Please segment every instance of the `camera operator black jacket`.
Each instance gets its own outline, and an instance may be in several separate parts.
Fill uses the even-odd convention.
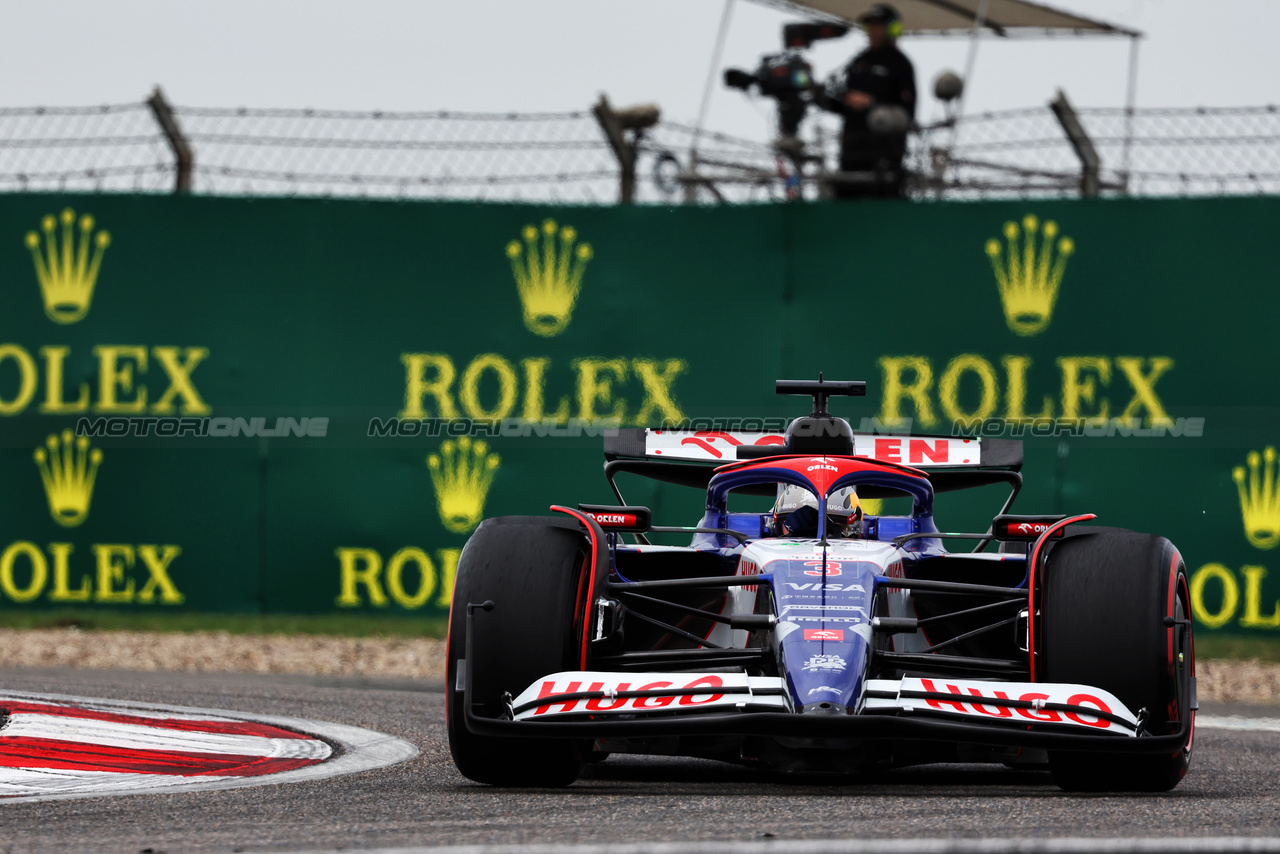
[[[856,160],[859,153],[881,153],[885,149],[896,149],[904,147],[905,140],[898,137],[887,138],[868,132],[867,120],[870,109],[853,110],[842,101],[845,94],[856,91],[867,93],[874,100],[872,105],[894,105],[903,107],[914,119],[916,103],[916,88],[913,64],[895,45],[891,43],[879,49],[868,48],[857,55],[843,71],[843,87],[827,94],[822,106],[845,117],[842,144],[842,161]]]

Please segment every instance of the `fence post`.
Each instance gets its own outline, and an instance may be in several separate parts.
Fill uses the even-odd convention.
[[[1100,192],[1100,157],[1087,133],[1063,91],[1060,88],[1050,106],[1066,135],[1082,165],[1081,195],[1088,198],[1097,197]]]
[[[194,163],[194,153],[183,135],[170,105],[165,98],[161,88],[157,85],[147,102],[170,145],[176,158],[175,194],[185,194],[191,192]]]
[[[604,93],[592,109],[605,137],[619,162],[620,174],[619,203],[630,204],[634,202],[638,145],[645,129],[657,124],[660,119],[660,109],[652,104],[635,106],[615,111],[611,106]],[[629,138],[625,131],[632,131]]]

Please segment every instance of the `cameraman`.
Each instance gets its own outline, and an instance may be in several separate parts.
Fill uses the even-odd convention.
[[[842,138],[840,168],[842,172],[875,172],[875,180],[843,180],[835,185],[835,196],[841,199],[873,197],[898,198],[903,195],[903,160],[906,149],[906,130],[915,114],[916,89],[912,62],[895,46],[903,28],[897,11],[887,4],[877,3],[859,18],[870,42],[868,47],[854,58],[844,70],[834,93],[828,93],[824,106],[845,116]],[[885,133],[879,121],[869,122],[873,112],[891,128]],[[877,133],[871,125],[881,128]]]

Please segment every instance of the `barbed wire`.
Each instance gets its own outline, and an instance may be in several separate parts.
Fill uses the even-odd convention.
[[[609,203],[618,198],[619,164],[591,111],[522,113],[408,112],[178,107],[172,110],[195,156],[193,192],[210,195],[355,197]],[[1229,108],[1085,109],[1076,111],[1101,158],[1103,193],[1145,196],[1280,193],[1280,108],[1268,106]],[[0,108],[0,191],[169,192],[175,186],[176,159],[147,102],[78,108]],[[909,137],[910,195],[934,198],[1073,196],[1080,192],[1081,164],[1051,110],[1041,107],[980,114],[925,127]],[[637,202],[676,203],[687,198],[733,202],[783,199],[798,190],[795,169],[769,142],[698,130],[682,123],[660,122],[638,137]],[[799,194],[812,197],[818,193],[816,175],[838,163],[839,119],[823,114],[806,122],[807,174],[799,176]]]
[[[0,192],[45,191],[111,191],[162,192],[173,187],[174,158],[146,103],[77,108],[0,108]]]
[[[1274,106],[1257,107],[1139,109],[1130,114],[1121,108],[1077,109],[1077,113],[1101,159],[1101,178],[1104,185],[1137,196],[1225,195],[1280,193],[1280,109]],[[1059,192],[1064,195],[1079,193],[1080,163],[1052,112],[1044,108],[983,114],[965,119],[955,131],[954,145],[945,143],[952,130],[944,127],[922,135],[915,151],[917,172],[926,173],[923,157],[931,158],[941,142],[955,168],[951,181],[957,186],[1006,183],[1012,192],[1021,192],[1018,173],[1061,174]]]

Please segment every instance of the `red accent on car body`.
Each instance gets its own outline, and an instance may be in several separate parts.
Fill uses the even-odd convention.
[[[1050,528],[1050,523],[1042,522],[1027,522],[1004,522],[1002,530],[996,532],[999,537],[1019,537],[1033,540]],[[1064,529],[1059,528],[1051,535],[1055,538],[1061,538],[1064,534]]]
[[[1086,521],[1097,518],[1096,514],[1083,514],[1060,520],[1052,525],[1037,538],[1029,556],[1028,579],[1028,639],[1029,673],[1030,681],[1035,682],[1035,574],[1040,554],[1044,545],[1055,532],[1077,522]]]
[[[589,513],[585,513],[592,518],[603,528],[610,528],[614,527],[627,528],[635,527],[638,523],[638,519],[635,514],[625,513]]]
[[[550,510],[567,514],[577,519],[586,529],[591,545],[591,561],[588,569],[589,577],[584,606],[583,629],[580,658],[580,669],[586,670],[591,625],[590,614],[594,598],[594,591],[597,568],[597,558],[599,554],[599,541],[596,535],[599,526],[587,515],[575,509],[557,505],[551,505]]]

